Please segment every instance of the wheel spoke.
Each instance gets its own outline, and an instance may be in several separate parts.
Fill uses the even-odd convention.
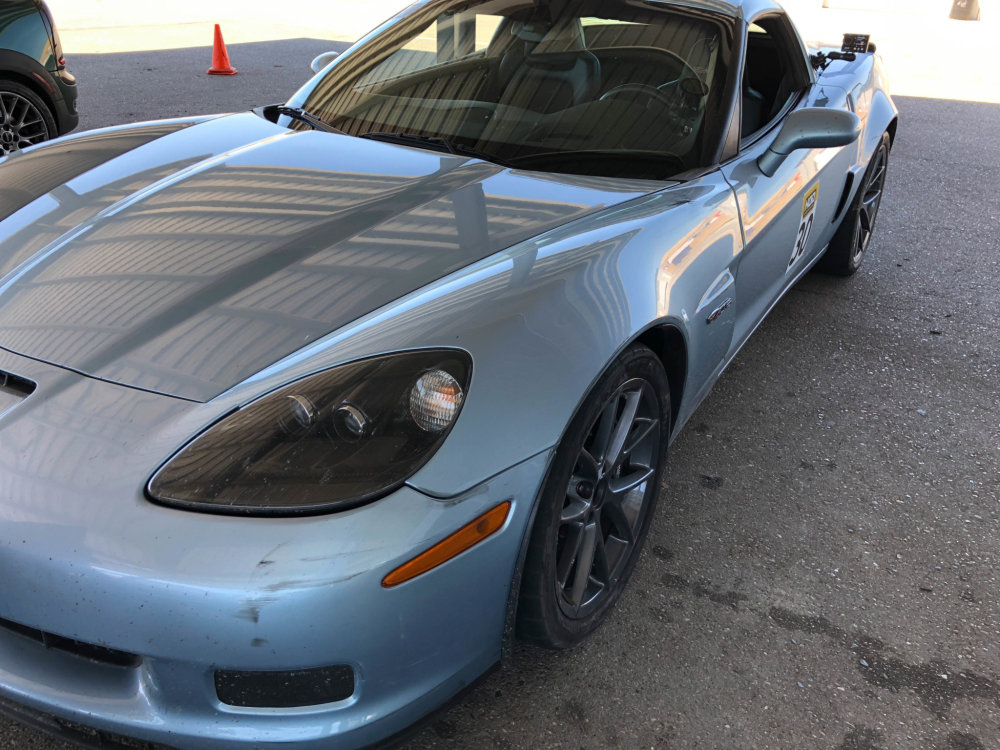
[[[592,568],[592,577],[606,587],[610,581],[611,573],[605,541],[598,521],[597,525],[596,544],[594,562]]]
[[[608,489],[612,496],[618,498],[622,497],[630,491],[634,489],[650,479],[653,475],[653,469],[648,467],[638,467],[637,470],[625,476],[609,480],[608,485]]]
[[[607,501],[602,509],[602,515],[605,516],[617,533],[615,535],[630,545],[634,540],[634,532],[632,526],[622,506],[619,498],[614,498]]]
[[[25,144],[25,146],[21,146],[22,148],[28,146],[34,145],[43,141],[45,139],[38,136],[31,138],[22,136],[19,140],[19,142]]]
[[[642,394],[638,389],[625,394],[626,401],[621,414],[616,424],[602,462],[606,472],[618,463],[623,454],[623,450],[636,417]]]
[[[659,424],[659,420],[651,418],[639,417],[634,420],[634,425],[640,428],[624,448],[622,452],[622,456],[630,456],[633,451],[646,440],[652,432],[658,428]]]
[[[17,108],[12,109],[11,117],[14,121],[13,125],[17,128],[23,127],[26,119],[30,114],[32,109],[26,101],[22,100],[20,101],[21,107],[21,113],[19,119],[15,119],[15,115]]]
[[[596,522],[591,522],[583,529],[582,540],[576,563],[576,568],[571,591],[569,597],[569,601],[578,608],[583,602],[583,597],[588,584],[595,557],[597,544],[598,528]]]
[[[567,524],[559,529],[566,535],[563,539],[556,563],[556,578],[558,586],[561,590],[566,587],[569,575],[577,558],[584,536],[584,526],[581,522],[572,524]]]
[[[885,165],[884,163],[880,161],[869,182],[869,189],[875,188],[881,190],[882,183],[886,172]]]
[[[588,512],[592,504],[588,500],[568,493],[567,499],[568,501],[561,512],[560,521],[561,524],[581,522],[585,519]]]
[[[23,119],[19,126],[21,130],[35,126],[42,125],[43,121],[40,117],[35,117],[37,118],[30,121],[24,121]]]
[[[860,211],[859,216],[860,223],[862,232],[870,232],[872,226],[870,213],[866,205],[863,204]]]
[[[866,204],[871,205],[877,202],[881,196],[883,189],[883,184],[880,182],[873,182],[875,181],[869,183],[863,199]]]
[[[598,467],[604,462],[615,423],[615,417],[617,412],[618,398],[612,398],[602,411],[595,426],[593,443],[588,455],[594,458]]]

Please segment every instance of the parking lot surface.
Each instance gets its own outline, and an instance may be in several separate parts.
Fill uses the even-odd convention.
[[[593,638],[571,652],[552,653],[519,646],[509,664],[416,734],[411,748],[786,748],[963,750],[1000,747],[1000,604],[996,595],[1000,531],[1000,405],[998,401],[1000,268],[996,228],[1000,214],[1000,105],[957,100],[900,97],[901,122],[876,235],[861,273],[848,281],[811,273],[774,309],[672,447],[661,503],[645,551],[620,606]],[[235,110],[285,99],[307,76],[310,57],[336,45],[328,40],[308,38],[236,43],[229,52],[241,75],[225,79],[203,76],[211,56],[205,47],[69,55],[81,82],[82,128],[169,115]],[[61,750],[69,746],[0,719],[0,749]],[[980,34],[951,27],[950,35]]]

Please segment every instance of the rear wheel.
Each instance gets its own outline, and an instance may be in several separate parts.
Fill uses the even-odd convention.
[[[55,120],[49,108],[35,92],[19,83],[11,81],[0,80],[0,157],[35,144],[43,142],[56,134]]]
[[[595,630],[620,596],[636,562],[651,521],[658,495],[670,423],[669,385],[660,360],[646,347],[637,345],[628,349],[601,377],[565,434],[542,492],[523,573],[518,614],[518,635],[527,640],[551,648],[569,648]]]
[[[869,163],[855,198],[819,264],[819,270],[842,276],[852,276],[860,267],[869,246],[884,191],[891,141],[888,133],[883,133],[882,138]]]

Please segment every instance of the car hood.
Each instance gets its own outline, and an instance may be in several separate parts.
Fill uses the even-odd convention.
[[[654,184],[514,172],[490,163],[329,133],[287,131],[248,113],[172,126],[146,125],[55,142],[0,164],[0,185],[17,185],[17,196],[0,195],[0,347],[100,379],[198,401],[207,400],[289,354],[356,319],[473,262],[598,209],[626,201],[653,189]]]

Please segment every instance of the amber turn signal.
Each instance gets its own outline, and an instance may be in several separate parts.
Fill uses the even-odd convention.
[[[418,556],[389,573],[382,581],[382,587],[391,588],[414,578],[442,564],[484,540],[500,529],[505,522],[512,504],[508,501],[493,508]]]

